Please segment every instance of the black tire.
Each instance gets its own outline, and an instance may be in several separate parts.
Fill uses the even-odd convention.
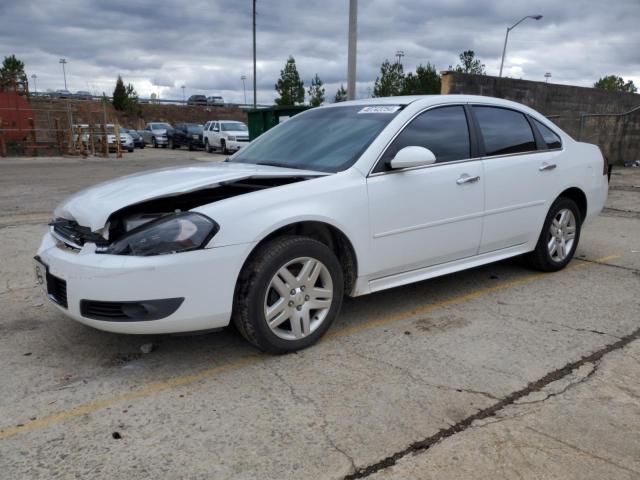
[[[170,139],[169,138],[168,143],[169,148],[173,150],[177,148],[173,140],[174,139]]]
[[[531,268],[545,272],[553,272],[563,269],[572,259],[579,242],[582,222],[582,216],[580,210],[577,205],[572,199],[565,197],[559,197],[550,208],[542,228],[535,250],[526,255],[525,259]],[[570,210],[575,219],[575,235],[572,246],[564,259],[561,260],[553,259],[549,251],[548,244],[552,237],[550,231],[552,223],[561,210],[565,210]]]
[[[130,153],[132,153],[134,150],[134,148],[129,148],[128,151]]]
[[[226,147],[226,143],[224,139],[221,139],[220,143],[221,147],[220,146],[222,154],[227,154],[229,153]]]
[[[194,147],[192,143],[189,143],[188,148],[189,151],[193,151],[194,149]]]
[[[332,251],[324,244],[311,238],[298,236],[284,236],[273,239],[258,249],[244,266],[237,283],[232,317],[233,323],[246,340],[262,351],[275,354],[291,352],[309,347],[319,340],[330,327],[341,308],[344,290],[344,282],[342,269],[338,260]],[[320,261],[328,269],[333,286],[332,301],[326,316],[320,325],[308,335],[299,339],[284,339],[275,334],[267,324],[264,311],[265,296],[269,293],[270,282],[278,270],[289,262],[300,257],[310,257]]]
[[[209,143],[208,139],[205,139],[205,149],[207,153],[212,153],[212,149]]]
[[[154,148],[158,148],[158,144],[155,138],[152,138],[152,144]]]

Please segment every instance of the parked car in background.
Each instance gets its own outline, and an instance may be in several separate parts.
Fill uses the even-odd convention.
[[[193,150],[196,148],[204,148],[203,137],[203,127],[201,124],[189,123],[181,123],[175,125],[175,127],[167,132],[168,142],[169,148],[174,149],[185,145],[189,150]]]
[[[247,126],[243,123],[238,121],[223,120],[221,121],[208,121],[204,126],[204,145],[206,150],[210,153],[214,150],[218,150],[225,154],[237,151],[244,146],[248,144],[249,140],[249,135]]]
[[[68,90],[64,89],[58,89],[60,90],[56,90],[54,96],[58,98],[65,99],[73,98],[73,94]]]
[[[81,100],[90,100],[92,99],[92,95],[90,92],[86,91],[78,91],[74,94],[74,98]]]
[[[189,105],[201,105],[206,106],[207,104],[207,100],[206,96],[202,95],[191,95],[188,100],[187,103]]]
[[[222,96],[210,96],[206,98],[207,104],[207,105],[214,106],[224,106],[224,100]]]
[[[132,138],[134,143],[134,147],[137,148],[145,148],[145,142],[143,137],[141,133],[140,134],[137,130],[131,129],[124,129],[123,127],[122,131],[129,134]]]
[[[162,146],[164,149],[167,145],[167,131],[173,128],[170,124],[166,123],[158,122],[151,122],[146,125],[143,131],[143,138],[145,143],[148,144],[153,145],[154,148],[158,148],[158,146]]]

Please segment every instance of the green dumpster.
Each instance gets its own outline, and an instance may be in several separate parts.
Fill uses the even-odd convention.
[[[248,117],[248,124],[250,140],[253,140],[266,131],[293,116],[312,107],[308,106],[273,106],[275,107],[262,108],[249,110],[247,113]]]

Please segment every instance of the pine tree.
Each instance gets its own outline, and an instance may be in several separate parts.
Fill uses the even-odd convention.
[[[293,105],[304,102],[304,83],[300,78],[293,56],[290,56],[287,61],[284,68],[280,73],[280,78],[275,86],[275,90],[278,92],[279,96],[274,102],[278,105]]]
[[[115,109],[121,111],[126,109],[127,105],[127,91],[123,81],[120,75],[118,76],[115,88],[113,92],[113,98],[112,102]]]
[[[316,73],[315,77],[312,79],[311,84],[307,92],[310,98],[309,102],[312,107],[316,107],[321,105],[325,99],[325,89],[322,81]]]
[[[433,65],[428,62],[426,66],[419,65],[416,69],[416,73],[409,73],[405,76],[402,91],[402,95],[415,95],[436,94],[440,94],[441,88],[441,80],[434,65]]]
[[[13,85],[17,82],[26,82],[27,78],[24,70],[25,64],[14,55],[4,57],[2,65],[0,68],[0,85]]]
[[[344,87],[342,83],[340,87],[337,91],[335,95],[334,102],[336,103],[343,102],[347,100],[347,91]]]
[[[392,64],[386,59],[382,64],[380,69],[381,75],[375,79],[373,97],[384,97],[401,95],[402,93],[404,81],[404,74],[402,64],[398,62]]]

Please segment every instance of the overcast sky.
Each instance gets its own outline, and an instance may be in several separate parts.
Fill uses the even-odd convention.
[[[111,94],[118,74],[133,84],[142,97],[158,92],[161,98],[182,98],[181,86],[186,85],[186,94],[223,95],[226,101],[244,102],[241,75],[246,74],[247,102],[252,99],[251,0],[195,0],[175,1],[151,0],[0,0],[0,56],[15,54],[26,63],[27,75],[37,74],[37,90],[64,88],[60,58],[65,56],[68,89]],[[527,20],[510,33],[504,72],[506,76],[543,81],[545,71],[552,74],[551,82],[589,86],[602,75],[618,74],[640,86],[640,0],[436,0],[360,0],[358,24],[357,97],[367,97],[384,59],[394,60],[395,51],[403,50],[405,72],[429,61],[441,70],[457,63],[459,52],[471,48],[483,62],[489,75],[498,75],[505,30],[524,15],[543,14],[541,21]],[[274,85],[288,56],[293,55],[306,88],[316,72],[327,85],[327,97],[332,99],[339,84],[346,83],[348,0],[257,0],[258,103],[271,103],[275,96]]]

